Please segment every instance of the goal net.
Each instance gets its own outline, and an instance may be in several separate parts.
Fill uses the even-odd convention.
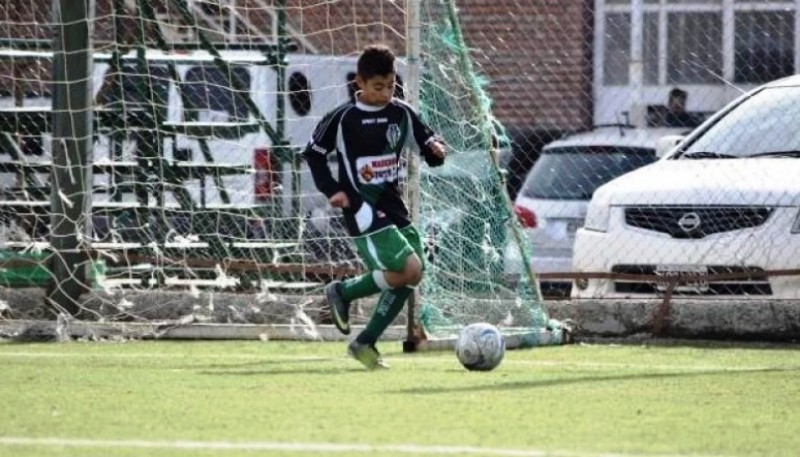
[[[454,2],[415,2],[178,0],[174,1],[95,0],[79,18],[74,10],[53,10],[51,1],[30,2],[19,11],[0,11],[0,62],[4,97],[0,97],[2,156],[0,191],[0,283],[3,315],[20,320],[59,314],[87,321],[144,323],[150,335],[194,323],[286,325],[283,337],[326,338],[329,316],[320,296],[325,282],[362,272],[362,266],[346,237],[341,218],[315,189],[307,168],[298,155],[322,115],[354,96],[355,61],[360,48],[375,41],[389,44],[398,53],[399,96],[412,96],[424,119],[444,137],[451,154],[441,169],[419,168],[409,156],[406,189],[425,240],[428,267],[413,314],[428,339],[450,337],[468,322],[491,322],[520,337],[519,345],[558,344],[565,340],[561,324],[548,318],[534,273],[529,270],[509,282],[503,267],[507,249],[517,249],[524,260],[528,254],[506,192],[500,157],[509,151],[509,138],[493,112],[484,77],[472,61]],[[365,299],[354,307],[355,324],[367,321],[373,304]],[[59,85],[88,92],[85,102],[57,95]],[[94,42],[80,50],[72,37],[85,26]],[[404,56],[410,38],[419,45],[419,58]],[[78,52],[93,63],[86,70],[69,58]],[[238,330],[242,336],[262,335],[260,330]]]
[[[563,342],[562,325],[549,319],[542,305],[542,297],[534,272],[528,268],[512,285],[504,275],[505,251],[510,248],[518,251],[527,265],[527,241],[521,231],[505,188],[505,178],[500,166],[500,154],[510,150],[509,138],[499,120],[492,115],[490,98],[484,88],[488,81],[476,71],[463,36],[454,2],[424,2],[421,12],[421,37],[422,61],[426,62],[421,79],[420,107],[423,115],[446,140],[452,152],[442,170],[421,170],[420,224],[429,241],[429,270],[422,288],[422,303],[420,319],[428,335],[451,339],[463,325],[474,322],[488,322],[498,325],[508,335],[514,334],[521,339],[513,344],[531,345]]]

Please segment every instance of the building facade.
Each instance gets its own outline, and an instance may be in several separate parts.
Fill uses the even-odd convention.
[[[800,63],[798,40],[800,36],[800,0],[595,0],[593,88],[594,109],[593,116],[596,123],[615,122],[622,118],[632,118],[637,107],[644,110],[664,104],[670,90],[677,87],[688,92],[687,109],[691,112],[706,115],[719,109],[742,93],[760,84],[795,73]]]
[[[743,91],[768,80],[794,73],[800,64],[798,0],[465,0],[457,2],[462,30],[477,70],[487,77],[495,115],[510,129],[580,130],[598,124],[635,121],[637,114],[665,103],[668,92],[676,86],[688,91],[688,110],[703,114],[719,109]],[[287,32],[298,52],[313,54],[354,55],[367,43],[384,42],[404,54],[405,2],[373,0],[287,0]],[[272,0],[188,0],[199,26],[213,39],[234,42],[263,42],[275,39],[277,14]],[[136,0],[125,0],[126,12],[115,29],[110,0],[96,0],[95,42],[98,49],[106,49],[115,38],[131,44],[139,36],[152,37],[152,27],[158,26],[168,39],[176,41],[195,39],[172,0],[152,0],[158,25],[137,19]],[[31,0],[22,4],[4,1],[0,9],[0,37],[51,39],[52,0]],[[48,91],[49,68],[38,61],[3,61],[0,70],[0,95]]]

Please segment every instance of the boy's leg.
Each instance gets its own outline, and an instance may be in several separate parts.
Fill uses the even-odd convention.
[[[334,281],[328,284],[325,289],[326,298],[330,307],[334,324],[344,334],[350,334],[349,315],[350,302],[356,299],[372,295],[380,291],[385,291],[390,289],[383,276],[383,270],[389,270],[402,271],[403,265],[398,260],[404,261],[407,256],[414,251],[396,227],[392,226],[371,234],[358,237],[353,240],[363,262],[369,271],[359,276],[342,281]]]
[[[369,272],[342,282],[342,295],[345,300],[350,301],[377,293],[391,288],[386,282],[383,275],[382,270],[403,271],[405,259],[410,253],[414,252],[413,248],[402,234],[401,230],[394,226],[390,226],[376,232],[355,238],[354,241],[361,258]]]
[[[374,345],[386,329],[402,310],[406,301],[413,291],[411,287],[402,287],[384,291],[381,295],[371,317],[364,330],[360,333],[356,339],[357,343],[368,345]]]
[[[412,287],[400,287],[384,291],[381,295],[370,319],[366,327],[349,347],[350,353],[368,368],[386,367],[375,347],[376,342],[388,327],[402,310],[408,297],[414,292]],[[410,255],[416,253],[422,262],[422,247],[421,240],[415,228],[410,225],[402,229],[398,229],[397,233],[409,248],[402,250],[402,255],[398,256],[396,250],[392,257],[395,262],[392,266],[395,270],[403,268]]]
[[[372,235],[356,238],[355,243],[359,253],[369,272],[353,278],[342,281],[341,295],[344,300],[348,302],[383,291],[389,290],[391,287],[386,283],[382,271],[387,270],[402,271],[404,265],[397,263],[395,259],[391,259],[392,265],[388,266],[381,261],[382,251],[388,251],[404,260],[408,254],[408,246],[419,257],[424,266],[424,255],[420,235],[413,225],[409,225],[401,229],[390,228]],[[400,238],[393,232],[398,229]]]
[[[348,346],[348,354],[360,362],[368,369],[389,368],[382,358],[376,347],[377,340],[402,310],[407,299],[414,290],[408,287],[402,287],[384,291],[381,295],[374,311],[366,327]]]
[[[424,272],[426,262],[424,252],[422,241],[418,230],[411,223],[409,225],[401,229],[400,228],[400,232],[412,248],[417,255],[420,260],[422,267]]]
[[[361,275],[351,278],[342,281],[342,297],[348,302],[360,298],[369,296],[381,291],[386,290],[390,288],[383,276],[382,270],[375,269]]]
[[[330,307],[333,321],[339,331],[346,335],[350,333],[349,316],[350,301],[374,294],[381,290],[386,290],[390,288],[383,276],[382,270],[373,270],[373,271],[342,281],[334,280],[325,287],[325,293],[326,299]]]
[[[402,310],[406,301],[413,291],[412,287],[402,287],[386,290],[382,293],[371,318],[363,332],[357,337],[357,341],[363,344],[375,344],[380,336]],[[420,259],[424,267],[422,242],[418,232],[411,224],[399,230],[400,234]],[[406,262],[411,251],[403,258],[403,262]]]

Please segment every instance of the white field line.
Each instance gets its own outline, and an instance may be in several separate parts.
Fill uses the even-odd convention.
[[[140,353],[72,353],[40,351],[0,351],[0,358],[6,357],[27,358],[58,358],[135,359],[139,358],[156,359],[180,359],[185,361],[198,360],[212,358],[216,361],[237,359],[242,360],[284,360],[288,362],[336,362],[346,359],[346,356],[315,356],[248,354],[188,354]],[[737,372],[763,371],[780,369],[785,370],[800,369],[800,365],[764,365],[731,367],[726,365],[668,365],[616,363],[578,362],[567,362],[556,360],[515,360],[505,359],[502,363],[506,365],[538,366],[543,367],[566,367],[584,369],[640,369],[672,371],[714,371]],[[386,360],[393,363],[442,363],[443,357],[416,355],[409,356],[387,355]],[[452,362],[457,363],[454,356]]]
[[[530,449],[496,448],[469,446],[422,445],[408,444],[371,444],[268,442],[188,441],[120,440],[108,440],[53,438],[0,437],[0,446],[29,446],[95,448],[149,449],[243,451],[317,453],[327,454],[332,453],[401,453],[415,455],[467,455],[528,457],[674,457],[669,454],[638,454],[594,453],[566,451],[550,451]]]

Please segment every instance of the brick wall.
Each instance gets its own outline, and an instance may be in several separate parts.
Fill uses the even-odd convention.
[[[592,25],[591,0],[463,0],[458,2],[462,29],[478,71],[488,77],[494,112],[503,123],[511,128],[541,128],[576,129],[591,124],[591,47]],[[375,42],[386,42],[400,54],[404,53],[405,1],[357,0],[287,0],[289,24],[322,53],[355,55],[364,45]],[[27,37],[50,38],[51,0],[28,0],[24,2],[4,2],[0,8],[0,37]],[[0,67],[0,90],[8,92],[21,84],[28,90],[37,90],[47,78],[47,68],[36,62],[28,62],[17,66],[15,79],[7,63]],[[97,0],[95,42],[100,49],[114,36],[111,18],[111,0]],[[269,16],[262,11],[254,0],[238,0],[242,13],[269,33]],[[164,0],[151,1],[156,10],[177,19],[178,15]],[[131,16],[124,19],[125,39],[132,40],[132,31],[139,27]]]
[[[458,2],[460,20],[464,36],[478,71],[488,77],[495,115],[509,128],[577,129],[591,124],[591,48],[592,26],[591,0],[464,0]],[[399,5],[405,3],[370,0],[347,0],[315,2],[297,0],[292,3],[289,15],[294,26],[304,32],[324,53],[355,54],[365,44],[375,41],[383,41],[393,46],[401,54],[405,48],[403,34],[405,16]]]
[[[321,53],[340,55],[357,54],[365,45],[377,42],[381,42],[390,46],[399,54],[405,53],[405,22],[404,1],[354,0],[330,0],[326,1],[290,0],[288,4],[289,9],[287,13],[291,24],[311,40]]]
[[[473,49],[472,56],[478,70],[489,77],[489,88],[494,104],[495,114],[508,126],[536,126],[546,128],[568,129],[585,126],[591,122],[591,79],[590,40],[592,33],[592,19],[587,0],[534,0],[522,2],[515,0],[473,0],[460,3],[459,16],[466,43]]]

